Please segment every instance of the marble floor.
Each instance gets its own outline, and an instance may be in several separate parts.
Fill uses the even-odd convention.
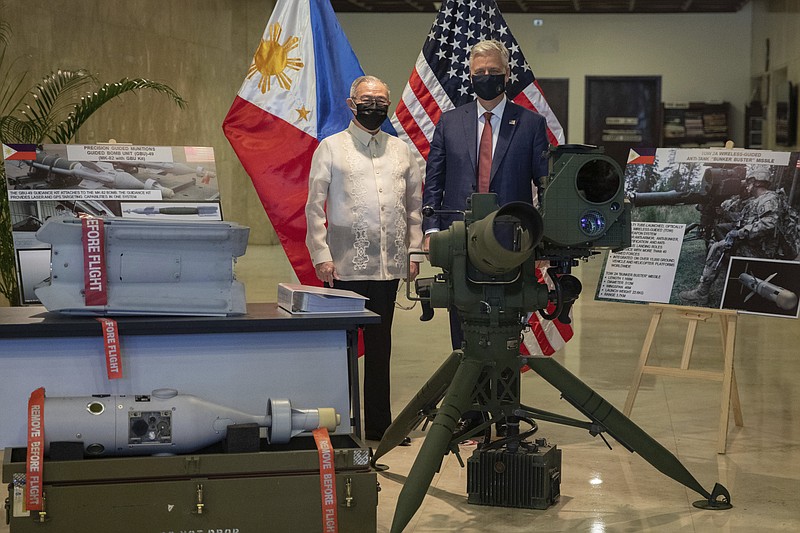
[[[453,455],[447,455],[422,504],[405,531],[417,533],[503,531],[507,533],[577,531],[594,533],[656,531],[704,532],[800,531],[800,356],[800,321],[744,315],[738,318],[735,368],[744,420],[743,427],[736,427],[731,416],[726,455],[716,453],[721,392],[720,383],[662,376],[645,376],[630,418],[676,456],[707,491],[718,481],[730,491],[733,508],[725,511],[700,510],[691,505],[701,496],[658,472],[654,467],[610,438],[611,449],[584,430],[540,422],[538,434],[562,450],[561,497],[555,505],[544,511],[471,505],[466,502],[466,473]],[[584,296],[574,307],[576,335],[554,358],[622,411],[653,310],[645,306],[594,301],[593,296],[602,262],[597,257],[574,270],[584,285]],[[395,316],[392,373],[393,412],[397,414],[450,352],[446,313],[439,311],[431,322],[419,322],[420,310],[401,296]],[[248,302],[276,301],[276,283],[293,280],[291,270],[281,248],[273,246],[251,246],[237,264],[237,276],[246,284]],[[389,532],[399,493],[426,434],[414,431],[412,446],[396,448],[380,460],[391,468],[379,474],[378,532]],[[650,364],[678,366],[688,323],[667,313],[656,335]],[[522,377],[522,400],[528,405],[580,418],[580,414],[559,396],[559,392],[530,371]],[[717,320],[699,325],[692,368],[717,372],[723,365]],[[465,461],[475,446],[463,445],[460,452]],[[428,266],[421,275],[434,273]],[[0,533],[9,530],[0,522]]]

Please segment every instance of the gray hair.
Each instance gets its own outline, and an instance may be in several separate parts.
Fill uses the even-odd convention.
[[[507,69],[509,65],[509,51],[502,42],[494,39],[480,41],[470,49],[470,65],[471,67],[473,57],[483,56],[493,54],[498,54],[505,69]]]
[[[387,84],[380,79],[374,76],[369,75],[365,75],[359,77],[354,80],[351,86],[350,91],[350,99],[355,98],[358,86],[365,82],[380,83],[386,88],[387,94],[390,98],[390,90]]]

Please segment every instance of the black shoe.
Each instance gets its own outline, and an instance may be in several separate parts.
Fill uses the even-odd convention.
[[[403,439],[403,441],[398,445],[400,446],[407,447],[411,446],[412,439],[408,436]]]
[[[474,418],[463,418],[457,422],[459,423],[453,429],[453,435],[462,435],[473,428],[478,425],[478,421]]]
[[[484,422],[482,415],[479,411],[466,411],[462,416],[456,425],[453,431],[453,435],[458,436],[463,435]]]

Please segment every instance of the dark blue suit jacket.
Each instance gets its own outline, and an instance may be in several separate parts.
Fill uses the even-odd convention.
[[[477,189],[477,133],[478,129],[477,102],[474,101],[442,114],[435,130],[427,162],[423,201],[423,205],[446,210],[466,210],[467,200]],[[548,173],[547,151],[549,144],[546,132],[546,120],[540,115],[508,100],[503,114],[498,138],[493,155],[490,186],[489,191],[497,194],[500,206],[512,201],[532,202],[532,183],[539,184],[539,179]],[[435,228],[443,230],[460,217],[456,215],[437,215],[423,219],[423,230]]]

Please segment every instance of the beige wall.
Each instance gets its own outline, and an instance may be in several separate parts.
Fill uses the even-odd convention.
[[[751,60],[752,85],[753,91],[760,95],[761,101],[766,103],[767,119],[764,127],[766,147],[775,149],[775,95],[776,89],[784,88],[788,81],[796,84],[800,83],[800,3],[796,0],[754,0],[753,5],[752,55]],[[795,138],[791,147],[779,147],[780,150],[798,150],[798,142]],[[767,64],[767,39],[769,43],[769,64]]]
[[[733,137],[738,145],[744,141],[743,112],[750,92],[749,77],[751,10],[747,5],[743,10],[733,14],[617,15],[558,15],[506,14],[505,19],[537,77],[570,78],[568,142],[583,142],[584,118],[584,85],[586,75],[662,75],[662,101],[693,101],[716,100],[730,101],[733,107]],[[378,14],[372,15],[341,13],[339,19],[365,70],[386,79],[397,101],[434,18],[431,14]],[[544,25],[534,27],[533,20],[539,18]]]
[[[101,81],[116,81],[123,77],[142,77],[168,83],[190,102],[188,108],[182,111],[160,95],[143,93],[125,96],[90,119],[75,141],[85,143],[112,139],[140,144],[214,146],[224,214],[227,219],[251,226],[251,243],[273,243],[277,240],[250,181],[222,133],[221,124],[241,84],[273,6],[274,0],[53,0],[6,0],[3,16],[11,25],[13,31],[9,53],[11,57],[23,56],[18,66],[29,72],[31,84],[53,70],[84,68],[98,75]]]
[[[252,243],[274,243],[276,239],[252,186],[221,131],[221,123],[239,87],[272,8],[273,0],[23,0],[7,0],[4,15],[14,30],[10,55],[24,57],[20,64],[36,78],[56,68],[88,68],[105,81],[140,76],[171,83],[191,104],[182,112],[157,95],[127,96],[91,120],[76,141],[90,142],[112,138],[127,142],[169,145],[212,145],[216,150],[225,218],[252,226]],[[795,0],[754,0],[738,13],[695,15],[563,15],[507,14],[507,21],[538,77],[566,77],[570,79],[569,142],[583,141],[584,75],[661,75],[663,100],[730,100],[734,109],[733,128],[736,144],[743,143],[743,109],[751,94],[751,75],[763,72],[762,42],[770,37],[772,66],[794,81],[800,79],[800,23]],[[339,19],[366,71],[385,78],[397,100],[433,20],[434,14],[338,14]],[[543,26],[533,27],[533,18],[542,18]]]

